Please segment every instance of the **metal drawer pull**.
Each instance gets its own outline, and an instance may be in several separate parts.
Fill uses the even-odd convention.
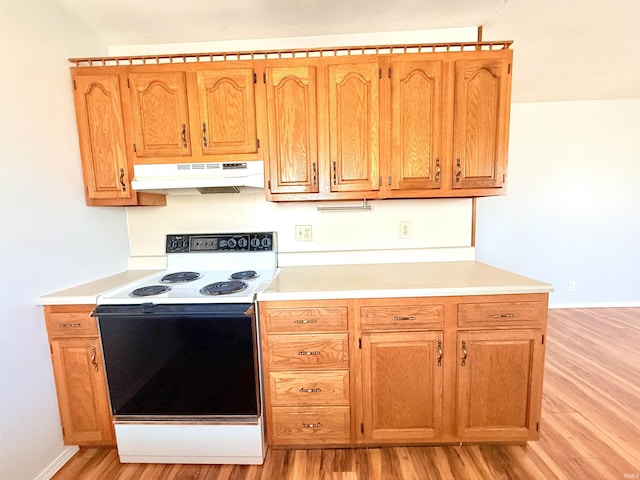
[[[461,360],[461,366],[465,366],[468,354],[466,342],[467,341],[463,340],[462,339],[461,346],[463,352],[463,356]]]
[[[318,320],[316,319],[311,319],[299,320],[295,320],[294,323],[299,324],[313,324],[318,322]]]
[[[81,327],[81,324],[79,323],[63,323],[58,325],[59,328],[76,327]]]
[[[302,423],[302,428],[318,428],[322,426],[320,422],[316,422],[318,423]]]
[[[321,352],[319,351],[302,351],[298,352],[298,355],[320,355]]]
[[[306,388],[300,388],[300,392],[303,393],[317,393],[321,392],[321,389],[319,388],[308,389]]]
[[[397,316],[392,318],[394,319],[392,320],[401,321],[411,321],[417,319],[413,316],[409,316],[401,317]]]
[[[517,318],[518,316],[518,314],[514,313],[508,313],[504,314],[493,314],[492,317],[495,318]]]
[[[96,361],[97,352],[95,346],[92,346],[91,349],[91,363],[93,366],[95,371],[98,372],[98,365]]]

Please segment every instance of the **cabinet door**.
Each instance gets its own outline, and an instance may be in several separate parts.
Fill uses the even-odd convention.
[[[270,189],[272,193],[318,193],[318,163],[316,76],[316,67],[310,66],[287,67],[266,67],[267,89],[267,106],[269,141]]]
[[[442,126],[443,112],[443,61],[397,61],[391,63],[391,108],[392,112],[391,133],[391,190],[427,190],[440,188],[441,170],[444,160],[442,156],[443,138]]]
[[[362,378],[363,384],[364,438],[368,440],[393,441],[418,441],[436,438],[440,435],[442,420],[442,380],[443,376],[442,357],[442,332],[409,332],[405,333],[367,333],[362,336]]]
[[[52,358],[65,444],[76,445],[109,445],[114,443],[114,438],[105,380],[99,338],[79,338],[57,339],[51,341]]]
[[[541,330],[513,330],[497,331],[462,331],[458,333],[458,433],[462,440],[522,441],[528,439],[531,434],[535,436],[538,420],[542,381],[543,350]]]
[[[380,69],[377,62],[373,63],[334,65],[329,66],[329,143],[331,182],[330,180],[330,192],[379,191],[379,144],[380,126],[379,83]]]
[[[503,186],[507,155],[510,102],[510,80],[511,58],[499,58],[497,59],[462,60],[455,61],[455,112],[454,123],[453,188],[491,188]]]
[[[74,75],[74,96],[84,179],[87,197],[94,200],[113,199],[129,199],[136,196],[131,190],[130,176],[126,154],[123,118],[118,74],[97,74],[93,75]]]
[[[224,154],[241,154],[256,153],[258,149],[254,86],[254,73],[252,68],[233,68],[201,71],[197,72],[198,98],[200,119],[199,124],[202,152],[209,155]]]
[[[191,147],[189,127],[189,117],[186,87],[186,78],[184,72],[155,72],[151,73],[131,73],[128,78],[132,104],[132,115],[136,157],[160,157],[191,156]]]

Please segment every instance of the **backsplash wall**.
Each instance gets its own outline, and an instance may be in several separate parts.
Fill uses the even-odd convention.
[[[131,257],[164,256],[165,235],[171,233],[204,233],[258,231],[277,231],[279,252],[318,252],[359,250],[422,249],[460,247],[469,247],[471,243],[472,210],[470,199],[379,200],[370,202],[371,210],[319,211],[317,206],[362,206],[362,202],[309,202],[279,203],[267,202],[264,198],[264,191],[259,189],[246,189],[239,193],[196,195],[169,195],[166,207],[129,207],[127,213]],[[312,229],[312,241],[295,241],[295,225],[310,225]],[[400,238],[400,222],[410,222],[410,238]]]

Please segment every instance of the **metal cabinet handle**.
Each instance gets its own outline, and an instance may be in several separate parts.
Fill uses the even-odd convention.
[[[207,135],[206,137],[207,128],[206,123],[203,123],[202,126],[202,137],[203,147],[206,148],[207,148],[208,144]]]
[[[91,363],[93,366],[95,371],[98,372],[98,365],[96,361],[97,353],[96,347],[92,345],[91,350]]]
[[[443,341],[439,340],[437,342],[437,349],[438,353],[437,360],[437,364],[438,366],[442,366],[443,351],[442,346],[442,342]]]
[[[461,166],[461,162],[460,158],[457,158],[456,164],[457,168],[456,178],[456,182],[460,182],[460,180],[462,172]]]
[[[318,388],[314,388],[310,389],[306,388],[300,388],[299,392],[300,391],[302,393],[320,393],[322,389]]]
[[[461,345],[463,356],[461,360],[461,366],[465,366],[468,354],[466,342],[465,340],[462,340]]]
[[[79,323],[63,323],[58,325],[59,328],[67,328],[69,327],[74,328],[81,327],[81,324]]]
[[[318,322],[318,320],[316,319],[306,319],[302,320],[298,319],[293,322],[296,324],[314,324]]]
[[[436,158],[436,169],[435,182],[438,183],[439,183],[440,177],[440,171],[441,173],[440,164],[440,159],[438,158]]]
[[[125,172],[123,168],[121,168],[120,171],[120,175],[119,179],[121,186],[123,192],[126,192],[126,185],[124,181]]]
[[[518,314],[514,313],[507,313],[503,314],[494,314],[490,316],[493,318],[517,318],[518,316]]]
[[[298,355],[320,355],[321,352],[319,351],[302,351],[298,352]]]
[[[186,124],[183,123],[181,132],[182,136],[183,148],[187,148],[188,146],[186,136]]]
[[[313,162],[312,165],[312,170],[313,174],[312,178],[313,186],[317,186],[317,167],[315,162]]]
[[[333,184],[336,185],[337,185],[337,162],[335,161],[332,162],[333,176]]]
[[[318,428],[322,426],[320,422],[316,422],[318,423],[302,423],[302,428]]]
[[[399,317],[401,316],[392,317],[394,321],[412,321],[416,319],[414,316],[405,316]]]

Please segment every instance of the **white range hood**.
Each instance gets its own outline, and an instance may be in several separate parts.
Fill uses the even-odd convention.
[[[194,193],[212,193],[233,191],[238,192],[241,187],[264,188],[264,166],[263,161],[259,161],[190,163],[134,165],[134,178],[132,182],[132,189],[138,191],[181,194]]]

